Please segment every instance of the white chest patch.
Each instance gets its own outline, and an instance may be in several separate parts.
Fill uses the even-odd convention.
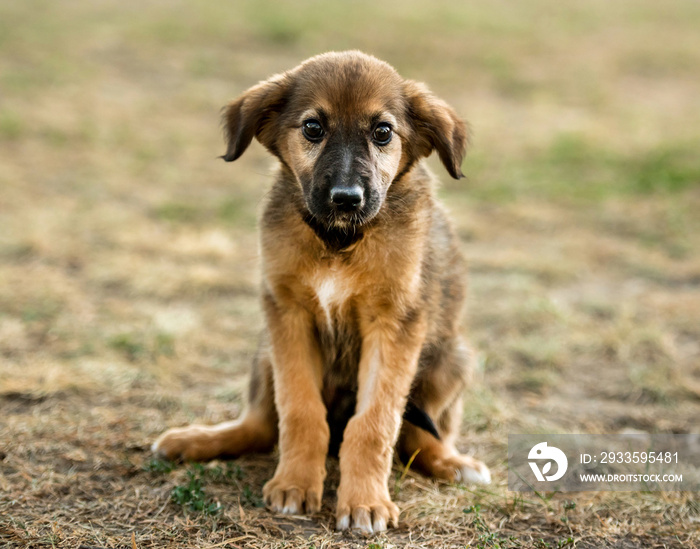
[[[325,315],[328,327],[332,329],[332,314],[333,310],[341,306],[346,301],[349,296],[348,288],[343,284],[343,280],[335,273],[330,273],[317,279],[314,288],[318,301]]]

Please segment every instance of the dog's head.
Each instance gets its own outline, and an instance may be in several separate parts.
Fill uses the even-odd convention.
[[[225,161],[235,161],[245,150],[255,136],[295,177],[302,191],[305,206],[316,221],[329,228],[340,228],[367,223],[378,213],[393,182],[407,173],[418,160],[435,150],[452,178],[462,178],[461,165],[467,142],[465,125],[447,104],[430,93],[424,85],[401,78],[391,66],[371,56],[354,51],[337,53],[333,52],[313,57],[294,69],[258,84],[230,103],[224,110],[224,123],[228,144]]]

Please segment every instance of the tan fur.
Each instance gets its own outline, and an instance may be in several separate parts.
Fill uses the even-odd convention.
[[[466,143],[466,128],[451,108],[420,84],[401,79],[389,65],[357,51],[319,55],[294,69],[256,86],[228,106],[224,117],[229,144],[226,160],[235,160],[255,137],[280,159],[281,167],[261,220],[262,289],[266,328],[253,369],[248,410],[241,420],[213,427],[193,426],[167,431],[153,446],[160,455],[170,458],[200,459],[269,450],[277,441],[281,458],[274,476],[263,488],[265,500],[272,510],[286,513],[315,512],[320,509],[329,441],[342,429],[336,527],[376,532],[398,523],[398,508],[391,500],[387,486],[395,444],[404,460],[419,450],[414,464],[427,474],[448,480],[489,481],[488,469],[481,462],[459,454],[454,445],[460,421],[460,395],[467,381],[467,352],[460,339],[458,323],[463,299],[462,266],[455,237],[432,193],[433,179],[418,161],[435,149],[452,177],[461,177],[460,166]],[[309,187],[325,154],[333,154],[330,136],[352,135],[363,154],[352,158],[382,204],[371,218],[355,224],[339,220],[331,229],[316,229],[309,220]],[[441,435],[440,439],[401,418],[408,398],[431,417]],[[395,137],[382,147],[362,142],[378,118],[392,125]],[[323,118],[328,138],[320,145],[304,139],[300,126],[309,117]],[[356,402],[345,427],[342,407]],[[336,148],[339,159],[348,158],[344,141]]]

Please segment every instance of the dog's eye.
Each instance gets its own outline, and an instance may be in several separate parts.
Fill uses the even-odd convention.
[[[372,136],[374,142],[378,145],[386,145],[391,141],[393,133],[390,125],[385,123],[380,123],[374,130]]]
[[[303,122],[302,127],[302,133],[306,139],[312,142],[317,142],[321,140],[324,136],[324,132],[323,128],[317,120],[311,119]]]

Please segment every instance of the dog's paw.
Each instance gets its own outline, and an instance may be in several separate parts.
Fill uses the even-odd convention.
[[[445,479],[466,484],[490,484],[491,480],[491,475],[489,469],[484,463],[469,456],[459,454],[441,459],[436,467],[441,473],[434,475]]]
[[[359,493],[353,493],[347,496],[343,494],[342,486],[339,490],[338,504],[336,512],[336,529],[340,531],[350,529],[355,529],[366,534],[372,534],[384,531],[389,527],[398,527],[399,508],[391,500],[384,489],[381,495],[369,495],[364,496]]]
[[[275,512],[292,515],[316,513],[320,511],[323,489],[323,477],[314,480],[280,475],[276,475],[262,487],[264,500],[269,509]]]
[[[202,461],[214,458],[219,454],[219,448],[211,429],[204,426],[191,425],[187,427],[171,429],[162,434],[151,446],[151,450],[159,457],[170,460]]]

